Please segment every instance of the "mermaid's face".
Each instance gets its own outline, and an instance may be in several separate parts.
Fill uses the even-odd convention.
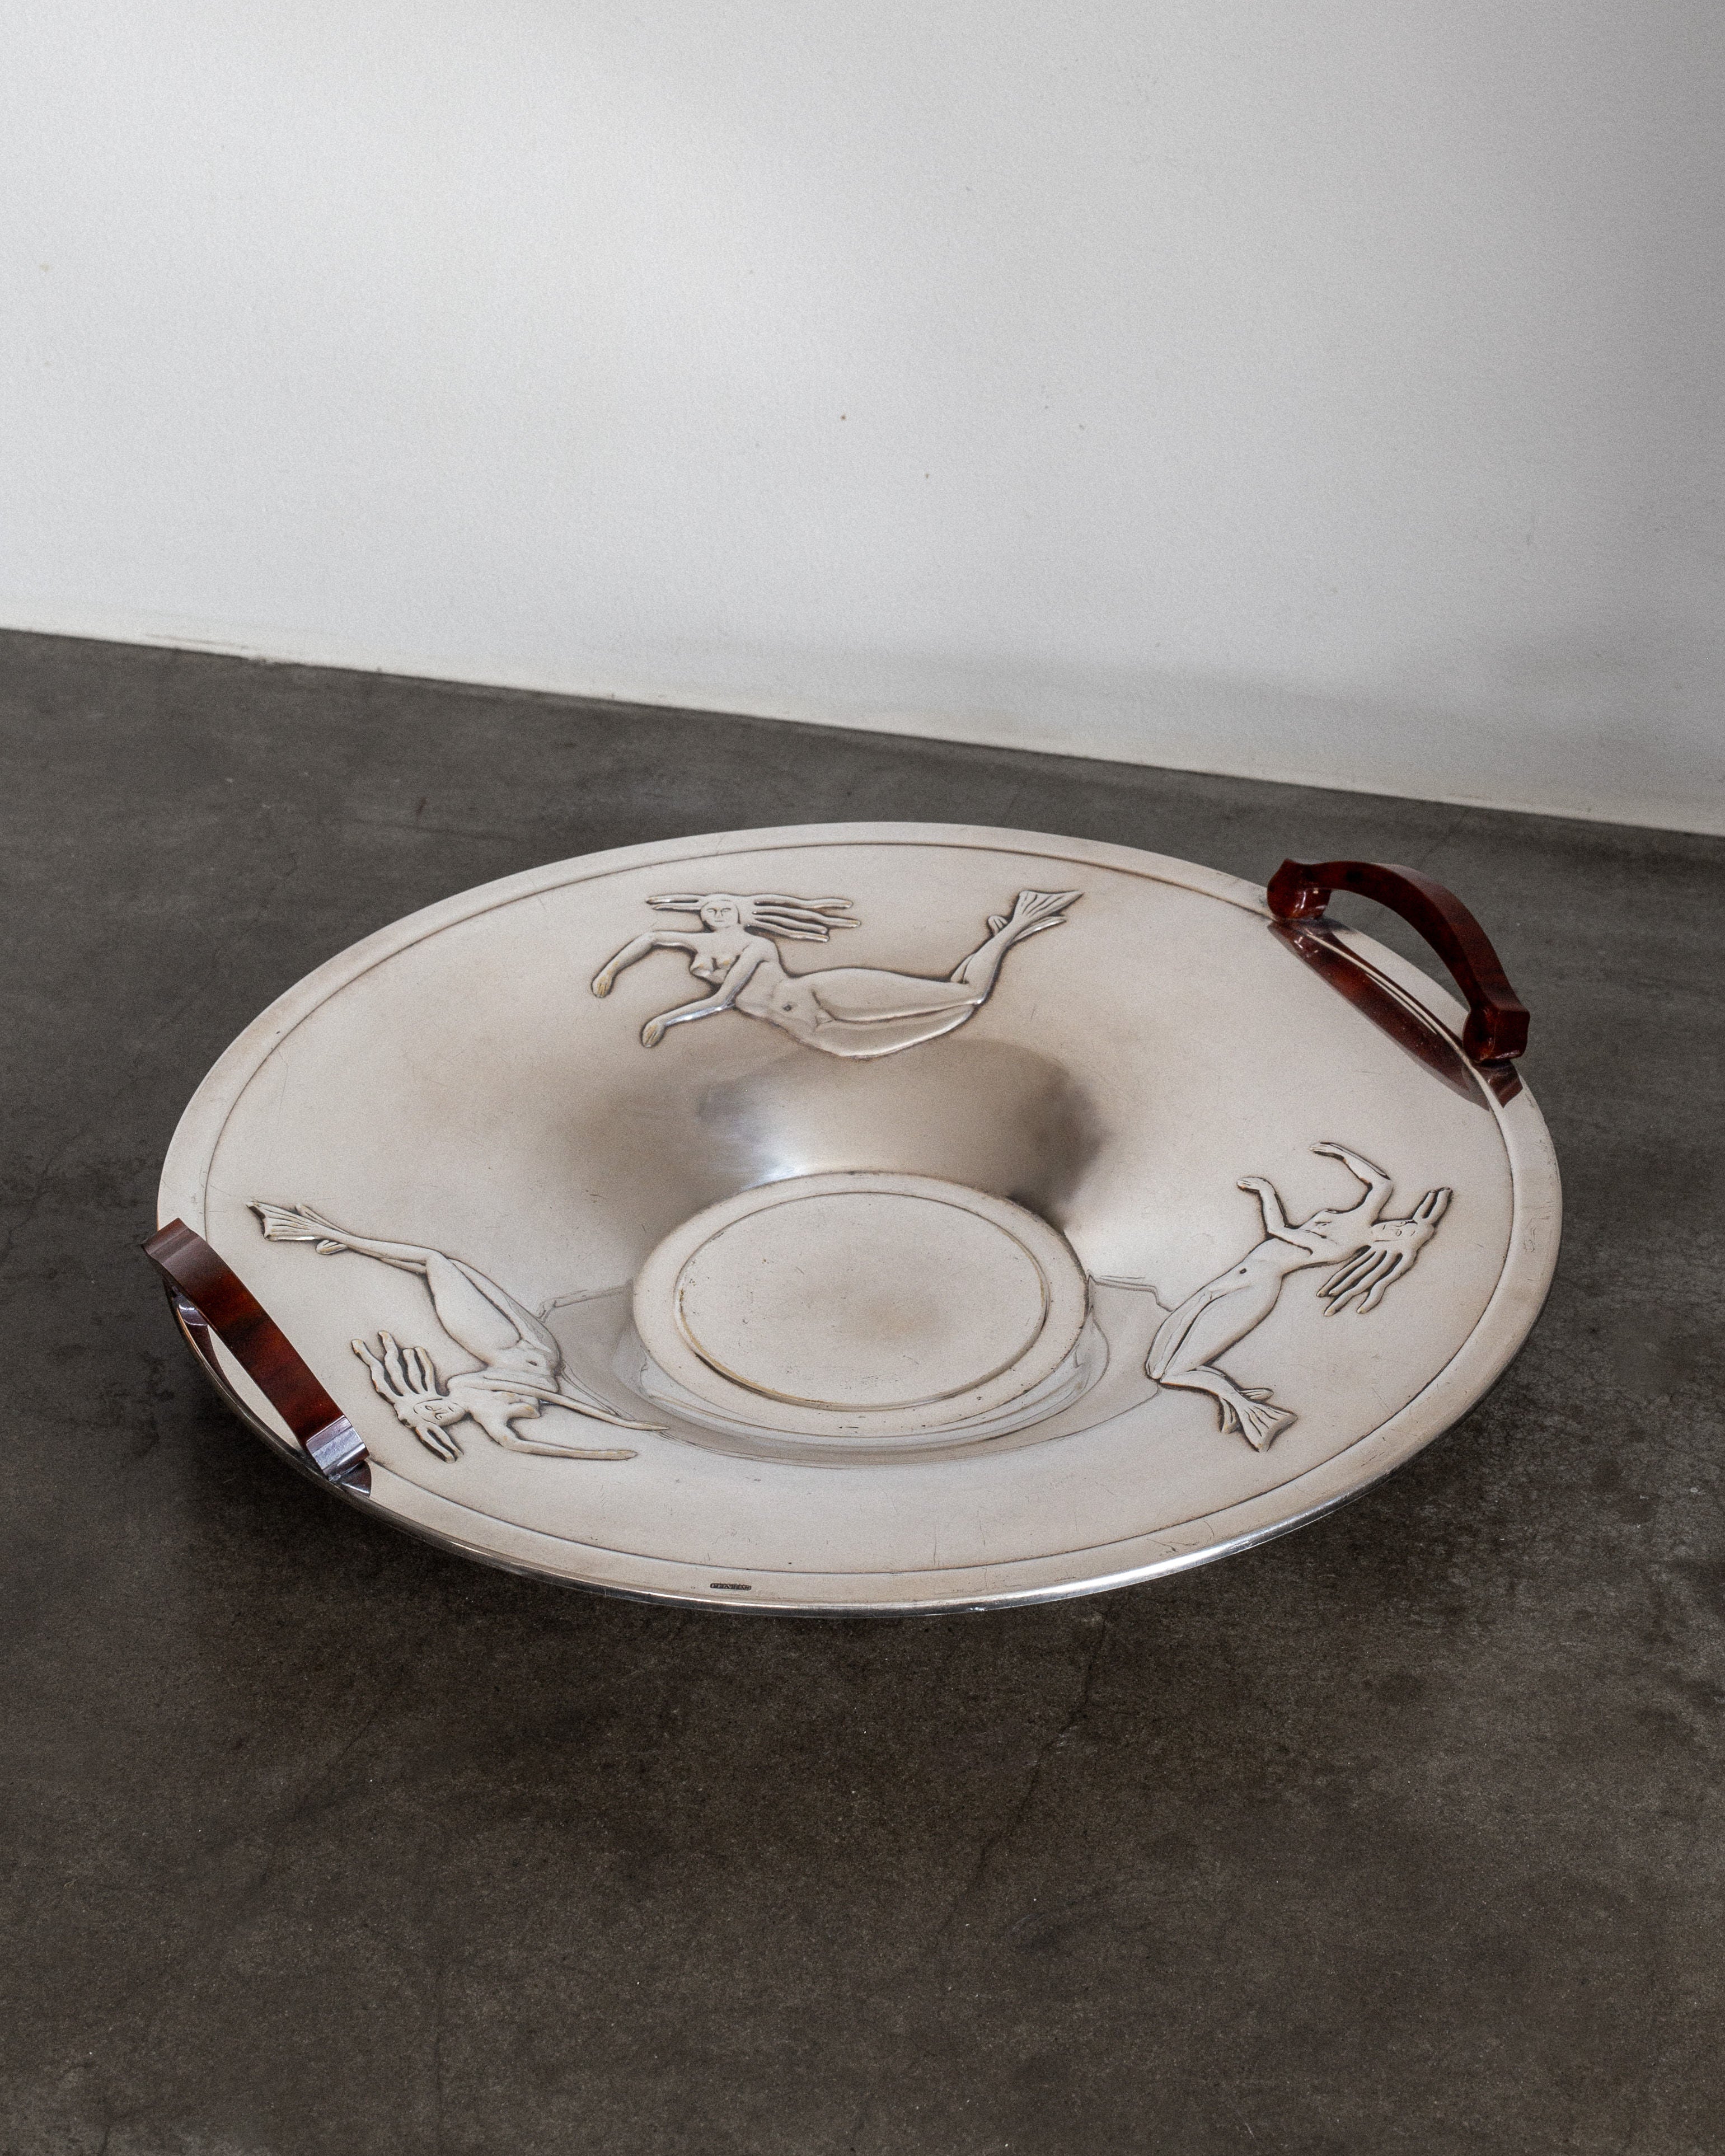
[[[425,1399],[415,1404],[412,1418],[413,1421],[435,1427],[445,1426],[460,1419],[465,1410],[459,1403],[452,1399]]]
[[[712,930],[739,925],[742,916],[740,906],[735,899],[723,895],[716,895],[706,898],[700,910],[700,917],[705,927]]]

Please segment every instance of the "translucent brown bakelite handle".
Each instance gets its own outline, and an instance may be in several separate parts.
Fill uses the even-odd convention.
[[[209,1333],[215,1334],[282,1418],[321,1476],[347,1489],[370,1491],[367,1451],[350,1422],[280,1329],[226,1263],[203,1239],[177,1219],[157,1230],[142,1247],[167,1283],[175,1310],[224,1394],[239,1404],[209,1344]]]
[[[1469,909],[1447,888],[1409,867],[1354,860],[1308,864],[1290,859],[1284,861],[1266,887],[1271,912],[1281,920],[1313,921],[1322,916],[1330,895],[1338,890],[1359,894],[1389,906],[1416,929],[1444,959],[1470,1006],[1461,1045],[1476,1063],[1500,1064],[1522,1053],[1527,1043],[1528,1014],[1510,984],[1491,943]]]

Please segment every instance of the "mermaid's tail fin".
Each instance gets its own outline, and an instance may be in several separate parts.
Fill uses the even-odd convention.
[[[1063,924],[1065,908],[1083,895],[1077,892],[1046,892],[1026,890],[1018,892],[1010,915],[991,914],[985,918],[989,942],[960,962],[948,978],[963,982],[973,978],[972,968],[979,959],[988,959],[992,982],[993,967],[999,964],[999,952],[990,954],[989,947],[1004,936],[1005,949],[1045,929]]]
[[[1271,1404],[1271,1395],[1267,1389],[1235,1387],[1230,1389],[1239,1397],[1231,1399],[1219,1392],[1215,1394],[1221,1429],[1226,1434],[1241,1436],[1257,1451],[1266,1451],[1279,1434],[1298,1419],[1293,1411]]]
[[[255,1199],[250,1202],[251,1208],[259,1217],[266,1240],[314,1243],[320,1254],[336,1255],[348,1247],[334,1224],[306,1206],[286,1208]]]
[[[1010,914],[999,926],[1010,932],[1014,942],[1045,929],[1062,924],[1065,910],[1083,895],[1076,891],[1048,892],[1027,890],[1018,892]],[[995,917],[990,917],[990,928],[996,932]]]
[[[987,916],[987,939],[957,963],[947,978],[976,991],[975,1001],[979,1004],[991,990],[1005,953],[1019,942],[1045,929],[1062,924],[1065,909],[1082,895],[1076,891],[1054,892],[1024,890],[1018,891],[1009,914]]]

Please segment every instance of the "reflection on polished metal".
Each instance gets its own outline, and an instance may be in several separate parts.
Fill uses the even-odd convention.
[[[1149,1578],[1277,1534],[1358,1492],[1457,1419],[1502,1370],[1538,1312],[1557,1250],[1558,1176],[1532,1096],[1461,1047],[1466,1012],[1418,970],[1361,935],[1324,927],[1326,966],[1305,963],[1260,891],[1214,872],[1126,849],[1034,834],[936,826],[839,825],[682,839],[562,864],[449,900],[329,963],[263,1015],[212,1071],[187,1111],[164,1171],[161,1206],[234,1260],[368,1454],[369,1505],[420,1534],[504,1565],[615,1592],[734,1608],[880,1611],[1009,1604]],[[214,1344],[205,1350],[227,1396],[274,1443],[293,1440],[269,1393]],[[649,956],[676,952],[709,993],[667,1011]],[[793,971],[780,949],[843,931],[851,965]],[[644,1058],[675,1026],[731,1011],[752,1018]],[[421,1054],[425,1012],[438,1012],[437,1055]],[[639,932],[644,908],[690,922]]]
[[[678,1228],[652,1252],[634,1284],[633,1317],[638,1348],[619,1363],[638,1394],[691,1422],[799,1457],[865,1460],[906,1448],[948,1447],[1049,1422],[1088,1393],[1108,1368],[1108,1344],[1090,1311],[1089,1285],[1075,1253],[1058,1233],[1022,1207],[935,1178],[850,1172],[768,1184],[709,1209]]]

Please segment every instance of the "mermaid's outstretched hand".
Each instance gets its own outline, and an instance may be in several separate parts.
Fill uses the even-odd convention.
[[[1406,1219],[1380,1219],[1362,1233],[1363,1247],[1324,1281],[1319,1291],[1332,1315],[1354,1300],[1359,1315],[1377,1308],[1392,1282],[1413,1266],[1420,1251],[1431,1239],[1452,1198],[1450,1188],[1441,1188],[1428,1191]]]

